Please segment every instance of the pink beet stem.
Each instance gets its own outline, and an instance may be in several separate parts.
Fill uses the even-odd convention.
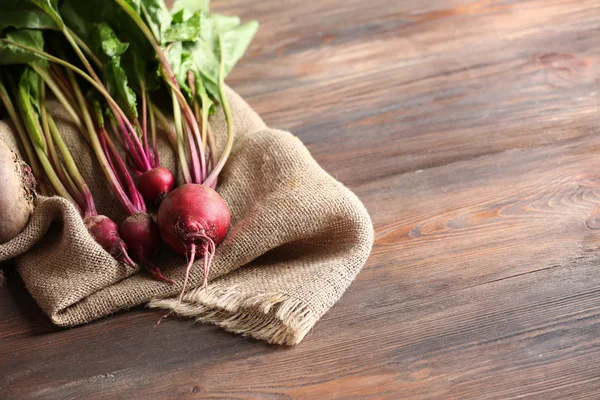
[[[100,131],[99,139],[103,150],[105,154],[109,155],[109,152],[107,144],[107,136],[104,131],[104,127],[100,127],[99,131]],[[110,167],[113,172],[117,178],[120,182],[122,185],[122,183],[112,160],[112,158],[107,156],[107,160]]]
[[[201,136],[198,124],[190,107],[182,93],[169,65],[168,67],[168,71],[163,71],[163,73],[174,77],[172,79],[164,78],[165,82],[172,88],[172,92],[176,99],[182,111],[188,127],[191,129],[191,134],[188,135],[188,141],[190,148],[191,158],[194,174],[194,183],[202,184],[206,176],[206,160],[203,147],[201,145]],[[197,147],[193,138],[200,144]],[[173,79],[176,81],[173,83]]]
[[[151,103],[151,109],[154,115],[158,120],[159,123],[165,131],[167,137],[172,147],[176,151],[177,149],[177,135],[175,131],[168,121],[166,116],[162,113],[160,109]]]
[[[109,151],[105,153],[108,159],[113,159],[117,167],[116,170],[123,180],[129,194],[129,197],[137,210],[135,212],[146,211],[145,204],[141,199],[141,197],[129,172],[123,160],[117,150],[116,147],[104,129],[100,129],[103,135],[101,135],[107,144],[107,149]]]
[[[183,127],[187,137],[188,141],[188,145],[190,152],[191,162],[192,166],[192,170],[194,174],[194,183],[201,179],[202,173],[198,162],[199,158],[197,150],[195,138],[193,134],[190,129],[188,124],[184,124]]]
[[[149,98],[148,102],[150,121],[150,125],[152,144],[152,152],[154,163],[155,168],[159,166],[160,162],[158,152],[157,141],[157,137],[156,124],[155,115],[152,109],[152,105]]]
[[[141,196],[136,188],[135,184],[113,142],[104,127],[104,120],[99,103],[96,102],[94,107],[98,128],[99,138],[102,148],[113,174],[121,187],[125,186],[129,193],[129,198],[136,209],[145,211],[145,203],[141,200]],[[117,164],[117,169],[113,162],[113,158]]]
[[[149,145],[147,127],[148,112],[147,99],[147,95],[145,87],[145,79],[142,78],[140,83],[141,87],[142,111],[142,127],[143,143],[145,152],[150,161],[152,168],[158,167],[154,156],[150,149]]]
[[[136,169],[140,170],[144,170],[146,164],[138,153],[138,149],[134,145],[132,141],[126,125],[123,118],[120,116],[115,115],[116,119],[121,131],[121,135],[125,141],[126,145],[127,152],[131,159]],[[135,133],[134,135],[136,138],[137,136]]]
[[[110,124],[112,131],[113,135],[117,138],[117,140],[123,149],[128,150],[125,142],[124,142],[122,137],[118,133],[117,127],[115,123],[111,118],[110,120]]]

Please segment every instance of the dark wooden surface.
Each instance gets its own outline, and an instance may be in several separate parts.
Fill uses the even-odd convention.
[[[26,292],[18,276],[9,273],[8,285],[0,290],[0,398],[217,398],[320,399],[324,398],[499,399],[596,399],[600,397],[600,231],[587,228],[585,221],[595,211],[600,198],[600,3],[596,0],[488,0],[362,0],[278,1],[216,0],[214,8],[263,23],[257,39],[228,82],[273,126],[297,133],[323,167],[356,192],[370,210],[376,229],[376,243],[370,260],[343,298],[316,326],[302,344],[293,348],[278,348],[182,320],[172,320],[152,330],[160,312],[138,309],[71,330],[55,329]]]

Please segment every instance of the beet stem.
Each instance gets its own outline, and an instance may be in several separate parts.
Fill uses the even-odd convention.
[[[78,107],[70,84],[57,64],[51,64],[49,76],[56,84],[61,93],[64,94],[65,98],[69,103],[74,110]]]
[[[49,117],[49,113],[47,109],[46,98],[46,86],[42,80],[40,87],[40,117],[42,125],[42,131],[46,144],[47,152],[57,175],[70,194],[77,204],[85,213],[86,205],[84,197],[80,189],[73,181],[67,170],[64,168],[63,163],[59,157],[54,143],[53,136],[50,131]]]
[[[141,144],[133,127],[122,110],[114,99],[110,95],[100,80],[100,83],[95,79],[79,68],[68,62],[60,58],[54,56],[46,52],[20,43],[5,39],[0,39],[0,42],[9,44],[18,48],[24,49],[37,55],[53,63],[61,65],[71,71],[76,73],[82,77],[103,95],[109,106],[116,118],[121,117],[127,131],[134,136],[134,141],[138,149],[142,151],[141,157],[144,164],[148,166],[149,170],[149,162],[143,153],[143,150]],[[69,106],[67,102],[62,104],[67,108]],[[32,67],[36,68],[35,64],[31,63]]]
[[[197,97],[195,80],[195,76],[193,71],[189,70],[188,73],[188,84],[191,90],[191,94],[193,101],[193,110],[196,121],[200,124],[201,120],[200,106]],[[206,133],[203,125],[201,125],[201,136],[203,149],[204,149],[206,153]]]
[[[117,150],[115,145],[110,137],[102,127],[100,129],[102,139],[106,142],[108,152],[104,152],[110,163],[111,158],[116,165],[115,170],[115,176],[120,177],[124,180],[124,184],[129,194],[129,198],[133,202],[135,207],[140,211],[145,211],[145,204],[141,198],[133,180],[127,169],[126,165]]]
[[[124,139],[128,153],[136,169],[141,170],[146,170],[147,166],[135,145],[132,140],[130,136],[131,136],[125,123],[125,119],[118,115],[114,115],[117,122],[121,131],[121,135]],[[137,138],[136,134],[132,135]]]
[[[23,115],[25,126],[34,149],[45,173],[55,191],[61,196],[73,203],[78,212],[82,212],[77,202],[72,197],[57,175],[57,174],[46,153],[46,149],[43,149],[34,139],[34,137],[43,137],[44,135],[36,114],[31,103],[31,99],[28,93],[24,93],[20,88],[17,92],[17,103],[20,114]]]
[[[134,138],[134,141],[136,153],[141,159],[142,165],[146,167],[148,171],[151,167],[144,151],[144,149],[139,139],[135,130],[122,109],[118,105],[110,95],[102,80],[100,78],[83,53],[76,40],[71,34],[71,32],[62,21],[58,21],[51,15],[63,33],[68,42],[69,42],[77,55],[84,65],[91,77],[103,91],[99,89],[101,93],[105,96],[110,108],[116,117],[122,117],[126,127]],[[137,154],[138,150],[140,154]]]
[[[98,137],[98,134],[96,130],[82,93],[76,81],[72,71],[68,70],[67,72],[72,83],[78,101],[84,117],[84,119],[93,149],[100,164],[112,188],[114,193],[125,209],[131,214],[135,213],[137,211],[135,206],[125,192],[117,177],[112,170],[104,153]]]
[[[156,122],[155,118],[155,114],[152,109],[152,104],[149,98],[148,99],[149,116],[150,122],[151,137],[152,145],[152,150],[154,166],[155,168],[159,166],[160,162],[158,153],[157,136]]]
[[[161,110],[152,103],[150,103],[153,112],[158,121],[165,131],[168,139],[173,149],[177,151],[177,138],[176,133],[171,126],[167,118]]]
[[[137,13],[126,0],[115,0],[118,5],[123,9],[140,29],[155,51],[166,77],[165,82],[173,89],[173,93],[177,100],[183,112],[183,114],[192,131],[193,136],[200,137],[198,125],[193,116],[192,111],[181,91],[174,73],[163,51],[154,34],[149,28],[142,18]],[[195,149],[192,142],[189,146],[194,149],[191,153],[192,157],[192,164],[194,167],[194,174],[196,179],[195,183],[201,183],[204,179],[206,175],[206,161],[204,155],[204,151],[200,145],[200,171],[197,170],[198,156],[194,157]]]
[[[187,123],[192,132],[188,136],[188,141],[190,148],[192,160],[192,164],[194,167],[195,176],[193,182],[199,184],[205,179],[206,173],[206,161],[204,153],[204,149],[200,146],[196,147],[193,138],[194,136],[200,140],[200,133],[198,124],[190,107],[185,98],[181,92],[177,83],[173,83],[170,79],[163,79],[171,88],[173,93]],[[198,155],[197,149],[200,150]],[[200,164],[198,167],[198,161]]]
[[[177,105],[177,101],[173,95],[173,104],[174,120],[177,137],[177,148],[179,159],[181,170],[182,168],[184,182],[187,184],[193,182],[192,178],[187,161],[184,147],[183,130],[181,116],[181,111]]]
[[[219,71],[219,92],[227,124],[227,140],[225,148],[219,162],[214,166],[213,171],[203,183],[213,188],[216,187],[216,181],[229,156],[233,146],[234,135],[233,134],[233,122],[229,103],[224,91],[224,77],[225,75],[223,58],[223,54],[222,50],[220,55],[221,59]],[[218,33],[218,39],[221,43],[221,35]]]
[[[128,150],[125,142],[124,142],[122,137],[118,133],[118,129],[116,125],[114,120],[111,117],[109,120],[109,124],[112,130],[113,135],[115,136],[118,142],[123,149]]]
[[[31,67],[38,73],[54,94],[58,100],[65,109],[77,127],[80,131],[85,132],[85,129],[80,116],[75,109],[67,99],[64,94],[60,89],[58,84],[56,82],[45,70],[34,63],[30,63]]]
[[[69,28],[65,26],[65,28],[72,37],[77,45],[81,48],[86,55],[95,63],[98,68],[102,69],[103,65],[103,64],[100,60],[87,45],[78,35]]]
[[[149,159],[151,167],[154,168],[157,166],[154,161],[150,149],[148,140],[147,125],[147,95],[145,85],[145,80],[143,77],[140,82],[141,88],[141,92],[142,106],[141,104],[142,112],[142,124],[141,129],[142,133],[144,150],[146,154]]]
[[[95,204],[92,195],[86,182],[80,173],[74,160],[60,133],[52,116],[48,112],[48,119],[50,132],[62,157],[62,158],[67,170],[84,197],[84,216],[87,217],[97,215]]]
[[[26,160],[33,170],[34,176],[40,185],[42,185],[44,181],[42,179],[41,167],[38,159],[34,152],[32,145],[29,140],[22,122],[11,100],[7,90],[3,82],[3,76],[0,70],[0,101],[4,106],[8,113],[10,118],[15,126],[21,142],[23,144],[27,158]]]

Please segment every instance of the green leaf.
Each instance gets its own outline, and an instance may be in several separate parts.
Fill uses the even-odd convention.
[[[112,5],[113,1],[99,0],[88,0],[84,1],[76,0],[64,0],[60,7],[60,12],[64,20],[70,28],[74,30],[78,35],[82,36],[87,32],[86,25],[90,23],[99,23],[109,21],[113,25],[119,22],[117,16],[116,10]]]
[[[59,0],[30,0],[32,4],[36,5],[38,7],[43,10],[61,29],[64,23],[58,11],[58,4]]]
[[[0,31],[10,27],[19,29],[23,28],[34,29],[52,29],[56,28],[54,21],[45,13],[39,8],[25,0],[4,0],[0,2]]]
[[[205,13],[200,13],[200,19],[201,32],[196,41],[184,43],[184,53],[188,54],[193,59],[195,67],[194,71],[203,77],[205,88],[212,98],[220,102],[219,85],[219,76],[220,54],[223,53],[224,72],[226,77],[246,51],[258,28],[258,23],[254,21],[241,25],[235,25],[232,18],[223,18]],[[221,34],[221,44],[217,37]],[[228,30],[221,30],[224,28],[232,28]]]
[[[196,12],[190,16],[183,10],[181,11],[173,15],[173,20],[170,27],[165,32],[163,38],[165,42],[188,41],[194,41],[200,34],[200,13]]]
[[[219,32],[224,32],[232,29],[240,25],[241,21],[239,17],[235,16],[230,16],[218,14],[211,14],[214,24],[216,28]]]
[[[147,90],[155,90],[158,86],[158,63],[153,49],[141,31],[131,19],[114,1],[98,0],[64,0],[61,4],[61,12],[66,23],[76,33],[87,42],[93,42],[97,46],[96,40],[92,37],[94,33],[91,29],[95,24],[104,24],[110,27],[120,42],[129,44],[128,48],[121,55],[120,64],[125,71],[130,85],[139,87],[143,78],[145,80]],[[129,4],[140,13],[142,0],[128,0]],[[93,51],[105,54],[104,49],[98,48]]]
[[[137,100],[135,92],[129,87],[127,74],[120,63],[120,56],[115,56],[104,67],[106,81],[110,87],[111,93],[120,106],[129,117],[137,118]]]
[[[145,19],[147,24],[152,31],[159,43],[165,43],[163,36],[165,32],[171,25],[172,16],[163,0],[140,0],[142,13]]]
[[[0,42],[0,65],[21,64],[28,63],[33,61],[40,60],[39,56],[29,51],[13,45]],[[44,46],[44,41],[42,31],[25,29],[20,29],[8,33],[1,38],[4,39],[34,48],[38,50],[43,50]]]
[[[172,13],[176,13],[182,10],[186,10],[190,12],[196,12],[200,11],[209,12],[209,6],[210,0],[175,0],[172,7]]]
[[[126,53],[129,47],[129,43],[123,42],[119,39],[112,28],[106,23],[88,23],[85,29],[86,39],[90,42],[90,46],[92,50],[103,63],[103,70],[106,83],[112,96],[126,113],[129,116],[137,117],[137,101],[135,93],[130,87],[129,82],[128,75],[122,64],[122,55]]]
[[[103,52],[106,56],[111,57],[118,56],[124,53],[129,47],[129,43],[125,43],[120,41],[120,40],[116,35],[114,31],[107,23],[101,23],[96,25],[97,40]]]
[[[145,38],[136,34],[137,26],[134,31],[129,17],[123,13],[119,7],[113,5],[113,1],[107,2],[103,0],[87,0],[83,2],[76,0],[64,0],[61,6],[61,12],[68,26],[83,40],[89,44],[92,50],[103,63],[104,78],[112,96],[129,117],[137,117],[137,98],[130,84],[139,84],[139,80],[144,76],[146,68],[141,52],[134,47],[131,43],[145,43]],[[142,47],[146,52],[152,49]],[[125,26],[120,30],[116,29]]]
[[[146,49],[151,52],[152,48],[143,34],[136,25],[132,22],[130,17],[116,4],[114,0],[87,0],[83,1],[79,0],[63,0],[60,9],[61,15],[68,26],[83,39],[89,39],[91,34],[90,27],[91,23],[104,23],[110,26],[114,31],[119,39],[130,44],[130,46]],[[136,3],[139,11],[140,0],[134,3],[130,0],[127,1],[134,7]]]
[[[187,75],[187,71],[193,67],[193,62],[188,56],[184,57],[182,50],[182,42],[174,42],[170,47],[168,53],[165,54],[172,69],[180,87],[184,95],[191,100],[191,90],[188,84]]]
[[[184,47],[185,53],[189,55],[194,62],[195,70],[199,75],[216,84],[218,83],[219,64],[218,53],[218,42],[217,31],[214,22],[209,13],[200,12],[200,24],[201,30],[200,34],[195,42],[185,42]],[[209,91],[216,98],[218,98],[218,92]]]
[[[168,49],[165,53],[166,58],[175,74],[176,75],[180,71],[182,62],[182,42],[177,42],[171,44]]]
[[[129,116],[137,117],[137,100],[134,92],[129,85],[128,75],[122,65],[122,55],[125,54],[129,47],[129,43],[122,42],[117,36],[111,27],[105,23],[88,23],[86,27],[86,33],[89,37],[90,46],[94,52],[103,63],[104,80],[107,85],[112,96],[126,113]]]
[[[252,21],[227,31],[222,31],[222,49],[224,56],[224,62],[225,74],[228,75],[247,50],[259,27],[259,23],[256,21]]]

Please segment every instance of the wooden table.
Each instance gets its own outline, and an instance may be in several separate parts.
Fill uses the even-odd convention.
[[[0,290],[0,398],[287,398],[533,399],[600,398],[600,231],[587,228],[586,219],[595,211],[600,198],[600,3],[596,0],[479,0],[337,0],[304,1],[216,0],[216,10],[258,20],[263,24],[254,44],[228,81],[272,126],[290,130],[300,137],[323,167],[357,193],[371,213],[376,229],[376,243],[367,265],[338,304],[318,324],[299,347],[279,348],[183,320],[172,320],[152,330],[160,311],[139,309],[66,331],[53,327],[27,293],[19,276],[9,273],[8,285]]]

